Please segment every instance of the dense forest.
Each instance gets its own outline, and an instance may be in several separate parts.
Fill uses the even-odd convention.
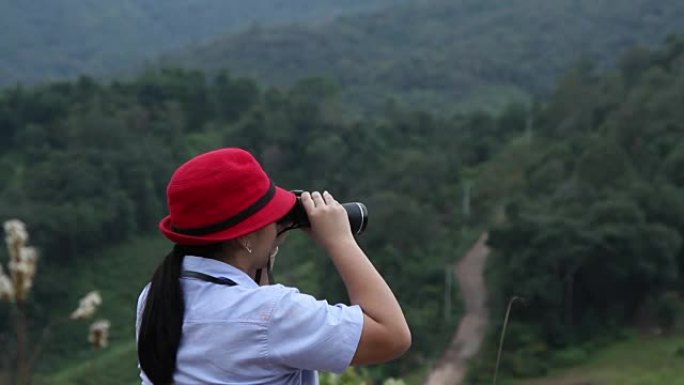
[[[236,74],[252,76],[272,84],[283,85],[311,75],[319,75],[333,79],[341,85],[344,101],[362,112],[377,112],[390,99],[408,106],[418,106],[425,111],[445,111],[484,106],[501,109],[511,97],[524,99],[529,94],[538,95],[552,89],[558,76],[584,57],[602,66],[611,65],[622,50],[638,44],[651,45],[660,42],[669,34],[681,31],[684,14],[684,5],[681,1],[615,0],[611,1],[573,0],[525,0],[510,2],[491,0],[429,0],[413,2],[368,14],[343,17],[334,22],[318,26],[296,26],[277,28],[256,28],[163,58],[162,63],[211,70],[229,68]]]
[[[29,1],[12,0],[0,2],[0,24],[4,27],[0,38],[0,86],[12,85],[18,82],[31,83],[52,79],[72,78],[82,73],[104,75],[123,71],[161,53],[206,41],[219,35],[240,30],[252,26],[266,26],[299,22],[317,23],[330,20],[341,14],[371,10],[397,2],[386,0],[347,0],[343,1],[321,0],[261,0],[239,1],[209,0],[167,0],[162,3],[152,0],[99,1],[51,0]]]
[[[588,64],[579,66],[563,78],[554,93],[532,116],[528,137],[509,147],[510,154],[496,154],[503,163],[515,156],[515,164],[500,164],[495,172],[505,170],[506,202],[503,207],[504,220],[492,229],[490,243],[496,252],[489,266],[489,285],[493,291],[492,301],[502,321],[506,303],[514,296],[524,297],[524,305],[516,307],[508,338],[511,351],[504,361],[505,368],[518,375],[541,375],[554,366],[573,365],[587,358],[592,349],[622,336],[627,326],[658,334],[669,333],[681,326],[684,261],[684,69],[684,40],[671,37],[663,49],[651,52],[641,49],[632,50],[622,57],[616,70],[601,74]],[[493,350],[483,355],[480,374],[487,378],[491,372],[494,354]]]
[[[645,324],[667,329],[675,326],[684,266],[682,239],[684,235],[684,114],[684,39],[672,37],[657,51],[639,48],[628,51],[612,70],[601,70],[587,61],[564,76],[549,98],[530,105],[513,104],[496,114],[477,112],[436,115],[390,103],[377,118],[353,119],[344,114],[343,93],[332,81],[318,78],[303,80],[287,88],[268,88],[246,78],[176,69],[149,72],[129,81],[99,82],[86,77],[32,88],[12,87],[0,93],[0,175],[0,217],[20,217],[29,224],[33,243],[43,250],[42,270],[77,268],[97,261],[99,250],[142,234],[153,233],[164,211],[164,188],[173,168],[196,153],[224,146],[239,146],[253,150],[277,183],[289,188],[329,189],[341,199],[365,201],[371,212],[371,223],[360,241],[395,290],[405,310],[414,335],[413,351],[401,361],[375,369],[378,376],[408,372],[431,363],[443,348],[457,320],[458,309],[445,314],[444,271],[484,229],[490,229],[494,255],[489,267],[494,317],[501,315],[510,296],[524,296],[527,305],[516,309],[503,369],[517,375],[539,374],[562,361],[580,358],[595,343],[618,336],[623,327]],[[331,264],[301,238],[295,237],[279,262],[278,278],[332,300],[344,300],[344,292]],[[48,277],[39,282],[29,308],[37,330],[55,314],[66,298],[74,297],[65,283]],[[87,349],[57,336],[45,362]],[[489,348],[472,378],[490,375],[493,349]],[[0,331],[9,330],[5,315],[0,318]],[[129,326],[119,325],[121,333],[130,333]]]

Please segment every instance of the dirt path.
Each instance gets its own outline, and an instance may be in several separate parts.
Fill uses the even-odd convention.
[[[467,369],[467,361],[478,353],[485,334],[488,317],[488,310],[486,306],[486,289],[484,281],[484,268],[490,250],[486,245],[487,233],[483,233],[479,239],[455,267],[455,273],[459,282],[459,286],[464,300],[466,313],[459,326],[449,346],[437,364],[428,376],[425,385],[459,385],[463,382]]]

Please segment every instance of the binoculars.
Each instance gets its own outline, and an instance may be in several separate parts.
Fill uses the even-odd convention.
[[[366,206],[360,202],[347,202],[342,204],[346,211],[350,224],[352,232],[357,235],[361,234],[366,229],[368,222],[368,211]],[[286,226],[286,231],[291,229],[311,227],[308,216],[301,202],[301,195],[304,190],[291,190],[297,196],[297,200],[292,210],[282,219],[278,221]]]

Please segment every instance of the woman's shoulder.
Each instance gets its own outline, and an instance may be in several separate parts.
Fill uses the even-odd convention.
[[[264,305],[269,309],[270,316],[267,318],[271,319],[273,315],[284,312],[287,313],[295,309],[302,309],[302,307],[310,307],[322,302],[317,300],[312,296],[301,292],[296,287],[292,287],[280,284],[271,285],[261,286],[255,294],[260,298],[265,301]]]
[[[298,289],[294,287],[287,286],[280,284],[274,284],[270,285],[260,286],[254,293],[255,296],[264,300],[268,302],[273,306],[275,306],[288,298],[292,296],[297,296],[302,295]]]
[[[321,312],[326,313],[333,309],[342,309],[349,308],[349,305],[340,304],[330,305],[326,299],[319,299],[309,294],[300,292],[298,288],[277,284],[262,287],[263,292],[267,292],[270,294],[262,297],[269,298],[269,307],[272,311],[272,315],[276,318],[282,317],[289,317],[290,313],[313,314]]]
[[[280,294],[284,295],[290,293],[301,293],[297,288],[280,284],[272,284],[268,285],[260,286],[259,289],[276,295]]]

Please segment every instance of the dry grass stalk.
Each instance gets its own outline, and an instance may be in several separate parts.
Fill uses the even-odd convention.
[[[73,320],[81,320],[91,318],[96,312],[98,308],[103,302],[99,291],[95,290],[86,294],[79,302],[79,307],[71,314],[70,318]],[[101,319],[91,324],[89,330],[88,341],[97,349],[108,347],[108,335],[111,322],[105,319]]]
[[[4,300],[10,302],[14,301],[15,295],[14,286],[10,278],[3,272],[2,265],[0,265],[0,300]]]
[[[496,385],[497,381],[498,375],[502,354],[504,341],[506,333],[507,326],[509,321],[509,317],[511,312],[512,306],[514,302],[519,301],[524,302],[524,298],[519,297],[514,295],[509,301],[502,329],[499,346],[498,349],[497,358],[493,380],[493,385]]]
[[[9,277],[0,269],[0,299],[13,302],[16,309],[14,321],[16,336],[16,363],[17,383],[21,385],[29,384],[31,375],[31,366],[28,356],[28,321],[26,315],[25,303],[31,290],[37,269],[38,255],[37,249],[27,246],[29,235],[23,222],[17,219],[13,219],[4,222],[5,240],[10,260],[8,265]]]
[[[90,331],[88,340],[96,349],[104,348],[108,346],[108,335],[109,329],[111,325],[110,321],[103,319],[95,322],[90,326]]]
[[[34,247],[19,246],[16,252],[17,257],[12,259],[9,264],[9,268],[14,286],[15,299],[22,302],[26,300],[33,285],[33,280],[37,270],[38,252]]]
[[[100,293],[97,291],[91,291],[79,301],[79,306],[70,316],[71,320],[87,319],[91,318],[102,303],[102,299]]]
[[[33,285],[33,280],[37,270],[38,252],[36,248],[27,246],[29,236],[24,223],[17,219],[12,219],[4,222],[5,238],[6,244],[10,258],[8,268],[10,275],[13,289],[11,290],[5,287],[6,283],[6,279],[4,274],[0,274],[0,298],[12,301],[25,302]]]
[[[10,256],[12,260],[18,260],[19,256],[18,250],[28,242],[29,237],[23,222],[17,219],[13,219],[4,222],[4,229],[6,237],[5,239],[9,250]]]

